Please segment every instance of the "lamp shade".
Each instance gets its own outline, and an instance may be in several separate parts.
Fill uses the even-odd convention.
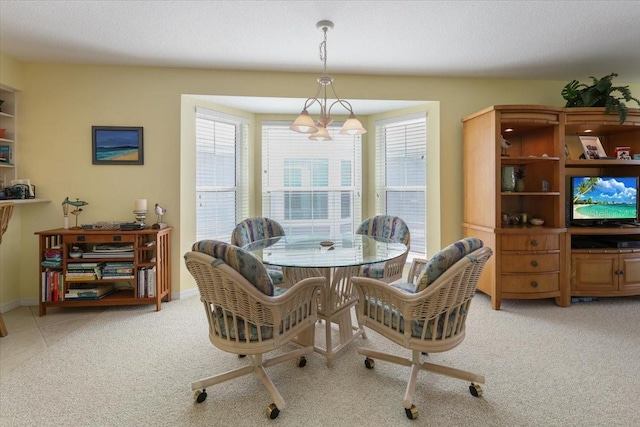
[[[355,117],[352,113],[344,123],[339,133],[343,135],[354,135],[363,134],[367,132],[367,131],[363,126],[359,120]]]
[[[314,121],[312,117],[308,113],[306,110],[303,110],[290,127],[290,129],[296,132],[303,133],[314,133],[318,131],[318,127],[316,126]]]
[[[318,131],[309,136],[309,139],[317,141],[328,141],[332,140],[332,139],[327,130],[325,126],[319,125],[318,127]]]

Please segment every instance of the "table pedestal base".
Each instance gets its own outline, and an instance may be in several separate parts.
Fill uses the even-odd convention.
[[[333,359],[336,353],[341,350],[359,336],[366,338],[364,327],[360,325],[354,326],[352,322],[352,313],[351,308],[357,304],[358,299],[350,279],[359,273],[360,266],[351,267],[341,267],[333,269],[299,268],[291,269],[285,268],[285,276],[299,280],[304,277],[309,277],[322,275],[326,277],[327,285],[319,296],[318,313],[318,318],[325,322],[325,339],[326,347],[314,346],[316,352],[325,356],[329,367],[333,366]],[[339,329],[339,343],[334,346],[332,336],[332,324],[336,324]],[[310,330],[305,336],[298,336],[298,342],[303,345],[308,345],[312,339]]]

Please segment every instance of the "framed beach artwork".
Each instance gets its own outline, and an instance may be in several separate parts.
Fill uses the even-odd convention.
[[[144,165],[143,148],[143,127],[93,126],[92,126],[92,163],[96,165]]]

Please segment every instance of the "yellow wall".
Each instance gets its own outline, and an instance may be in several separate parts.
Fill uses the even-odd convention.
[[[9,84],[9,79],[21,90],[18,114],[19,126],[18,155],[20,159],[19,178],[29,178],[36,185],[38,196],[51,199],[51,203],[18,207],[15,232],[20,234],[3,245],[2,268],[7,268],[7,252],[18,258],[10,273],[3,272],[0,297],[1,304],[37,304],[38,263],[36,231],[60,227],[62,223],[61,201],[66,197],[81,198],[89,203],[78,222],[83,223],[104,220],[132,220],[134,199],[147,198],[151,206],[157,202],[168,209],[164,221],[175,227],[172,237],[172,293],[176,296],[194,286],[183,266],[182,255],[194,240],[193,148],[191,144],[189,101],[182,108],[183,94],[198,94],[305,98],[315,90],[316,74],[247,72],[189,69],[23,63],[1,56],[0,83]],[[563,105],[560,92],[566,81],[515,81],[445,78],[337,75],[342,97],[348,99],[391,99],[437,101],[439,105],[439,124],[440,180],[429,185],[439,185],[441,226],[440,242],[447,244],[461,237],[462,205],[461,155],[462,135],[461,118],[491,104],[530,104]],[[144,166],[96,166],[91,163],[91,125],[144,126]],[[640,93],[637,84],[631,92]]]

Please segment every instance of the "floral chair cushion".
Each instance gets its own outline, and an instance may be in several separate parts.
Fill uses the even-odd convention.
[[[477,238],[464,238],[446,247],[432,257],[425,266],[418,277],[415,286],[414,293],[418,293],[425,289],[430,285],[445,271],[465,256],[482,247],[484,242]]]
[[[284,236],[284,229],[278,222],[272,219],[264,217],[252,217],[244,220],[237,224],[232,233],[231,238],[231,244],[241,247],[246,245],[254,241],[266,239],[271,237]],[[282,283],[284,279],[282,269],[279,267],[265,266],[270,277],[274,284],[278,284]]]
[[[268,296],[274,296],[274,285],[265,267],[255,255],[236,246],[223,242],[215,240],[203,240],[193,244],[192,250],[205,253],[224,262],[237,271],[263,293]]]
[[[378,323],[382,323],[389,328],[391,321],[391,326],[394,330],[398,330],[398,322],[400,322],[399,327],[399,332],[404,334],[405,328],[405,321],[403,315],[399,315],[396,309],[390,310],[389,306],[385,304],[382,310],[383,302],[377,301],[378,308],[377,313],[374,301],[368,299],[368,303],[365,307],[365,315],[374,319],[373,313],[376,313],[375,319]],[[449,314],[449,318],[447,330],[444,332],[445,316],[440,316],[438,322],[436,330],[436,338],[440,340],[443,336],[447,337],[451,336],[455,322],[455,318],[459,311],[462,316],[466,311],[464,307],[458,307]],[[414,338],[421,338],[425,323],[425,319],[413,319],[411,322],[411,336]],[[426,330],[425,339],[428,340],[433,337],[433,326],[435,319],[429,320],[427,331]]]
[[[242,247],[252,242],[278,236],[284,236],[284,230],[278,222],[272,219],[264,217],[252,217],[244,220],[235,226],[231,236],[231,244]]]
[[[386,215],[379,215],[364,220],[355,232],[358,234],[380,237],[403,243],[408,246],[410,242],[410,232],[408,227],[402,219],[396,216]],[[368,277],[382,280],[384,271],[385,263],[381,262],[363,266],[362,275]]]

